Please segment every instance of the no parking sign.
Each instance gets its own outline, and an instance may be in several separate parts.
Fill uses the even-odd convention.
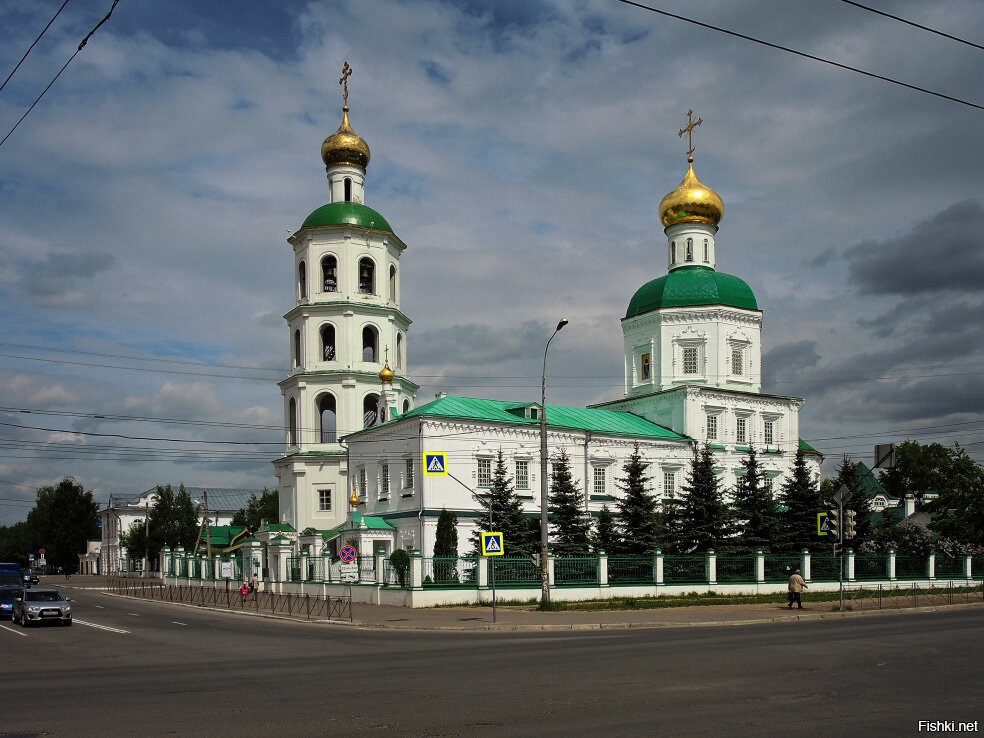
[[[352,563],[356,561],[358,557],[357,549],[351,545],[347,545],[342,547],[339,552],[339,556],[341,560],[347,563]]]

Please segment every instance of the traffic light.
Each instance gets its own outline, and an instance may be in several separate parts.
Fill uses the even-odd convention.
[[[856,535],[855,519],[856,515],[855,511],[851,510],[845,511],[844,537],[848,539],[854,539]]]
[[[840,511],[837,509],[828,510],[827,525],[827,533],[839,541],[841,529]]]

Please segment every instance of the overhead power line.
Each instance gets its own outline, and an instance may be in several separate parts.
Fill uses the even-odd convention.
[[[32,50],[51,26],[70,0],[65,0],[36,38],[0,86],[0,93],[5,88],[7,84],[20,67]]]
[[[984,46],[978,44],[929,27],[925,26],[891,14],[862,4],[851,0],[842,0],[842,2],[856,7],[891,19],[963,44],[979,49],[984,50]]]
[[[76,50],[42,91],[31,105],[18,120],[0,142],[0,147],[6,142],[23,121],[32,111],[65,70],[82,50],[96,31],[109,20],[120,0],[113,0],[112,6],[105,16],[95,25],[83,39],[78,46]]]
[[[867,71],[828,59],[762,40],[751,36],[659,9],[631,0],[616,0],[621,3],[715,31],[771,48],[836,67],[882,81],[980,110],[984,110],[984,105],[975,103],[904,82],[882,75]]]

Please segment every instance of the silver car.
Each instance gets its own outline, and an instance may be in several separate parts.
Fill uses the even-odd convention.
[[[25,627],[39,623],[53,622],[68,626],[72,626],[72,614],[70,600],[55,589],[43,588],[23,589],[22,594],[14,599],[12,615],[12,620],[19,623]]]

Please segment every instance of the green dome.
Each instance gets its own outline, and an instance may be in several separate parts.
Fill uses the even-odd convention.
[[[352,225],[383,231],[393,232],[391,227],[385,219],[376,211],[364,205],[353,202],[343,201],[324,205],[312,212],[304,221],[302,228],[329,226]]]
[[[756,299],[750,287],[740,278],[702,266],[695,265],[675,269],[664,276],[651,281],[640,288],[632,297],[625,317],[629,318],[661,308],[689,307],[711,305],[720,305],[751,310],[758,310]]]

